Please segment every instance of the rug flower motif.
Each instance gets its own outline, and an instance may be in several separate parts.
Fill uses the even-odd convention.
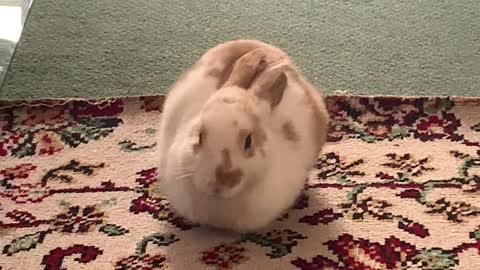
[[[118,99],[98,103],[46,101],[0,109],[0,269],[119,269],[303,269],[480,269],[480,99],[365,97],[334,96],[326,98],[332,120],[328,143],[310,175],[304,191],[294,206],[269,227],[255,233],[239,235],[215,231],[190,223],[175,214],[155,184],[157,180],[155,134],[160,120],[163,97],[149,97]]]

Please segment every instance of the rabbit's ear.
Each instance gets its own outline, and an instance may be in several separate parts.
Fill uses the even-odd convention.
[[[250,88],[250,87],[256,76],[266,68],[266,54],[264,50],[259,48],[246,53],[233,63],[230,74],[229,74],[227,79],[223,85],[223,87],[236,86],[246,89]]]
[[[250,91],[260,99],[265,101],[270,104],[272,110],[282,101],[283,95],[288,83],[288,80],[285,71],[285,66],[280,66],[270,69],[269,69],[259,75],[251,87]]]

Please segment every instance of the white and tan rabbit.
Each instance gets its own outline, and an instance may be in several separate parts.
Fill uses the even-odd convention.
[[[324,102],[320,94],[304,78],[285,53],[273,46],[254,40],[237,40],[222,44],[211,49],[174,84],[167,97],[164,107],[158,143],[160,149],[159,172],[160,186],[175,211],[192,222],[242,232],[254,231],[268,225],[293,204],[303,188],[308,172],[313,166],[326,140],[328,117]]]

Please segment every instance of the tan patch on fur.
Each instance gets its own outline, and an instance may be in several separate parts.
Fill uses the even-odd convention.
[[[229,75],[232,71],[233,69],[233,65],[229,65],[221,69],[219,68],[212,68],[208,73],[207,71],[207,76],[211,76],[215,78],[217,80],[216,89],[220,89],[225,83],[227,80]]]
[[[228,149],[224,149],[222,152],[222,164],[218,166],[215,171],[216,183],[228,188],[232,188],[240,183],[241,179],[243,175],[243,171],[240,169],[232,169],[232,163],[230,153]]]
[[[231,56],[227,57],[222,67],[212,67],[208,70],[207,71],[206,75],[212,77],[217,80],[216,89],[219,89],[224,85],[232,71],[233,70],[235,61],[241,57],[241,55],[237,55],[236,57]],[[216,63],[212,63],[213,66]]]
[[[265,61],[266,55],[264,49],[258,48],[238,48],[232,47],[230,50],[226,49],[220,53],[218,51],[215,58],[213,58],[213,53],[208,57],[211,57],[209,65],[215,67],[211,67],[205,75],[215,78],[217,81],[216,89],[222,88],[225,84],[238,86],[245,89],[249,87],[254,78],[257,73],[262,71],[267,66]],[[222,61],[220,66],[218,66],[218,60],[212,61],[212,59],[221,59]]]
[[[282,126],[282,132],[285,138],[289,141],[294,142],[298,142],[299,140],[299,136],[292,122],[293,121],[286,121]]]
[[[264,100],[270,104],[271,109],[274,109],[281,101],[283,97],[284,92],[287,85],[287,79],[286,74],[282,72],[278,74],[272,74],[264,73],[263,76],[269,76],[265,79],[261,78],[263,82],[259,82],[259,86],[255,90],[257,97]]]
[[[249,52],[241,56],[238,60],[234,62],[232,71],[225,83],[224,87],[233,86],[237,86],[244,89],[248,89],[252,83],[254,79],[258,73],[263,71],[267,65],[265,61],[266,55],[264,49],[256,49]]]
[[[212,77],[216,78],[217,79],[221,79],[223,76],[224,70],[221,68],[216,67],[212,67],[207,71],[206,75]]]

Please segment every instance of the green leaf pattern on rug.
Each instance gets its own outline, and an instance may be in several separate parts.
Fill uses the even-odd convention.
[[[13,256],[12,255],[22,251],[27,251],[33,249],[39,244],[43,243],[45,236],[50,232],[48,231],[40,231],[35,233],[22,236],[11,241],[11,243],[5,246],[2,253],[9,256]]]
[[[173,243],[180,240],[178,239],[176,235],[172,234],[168,234],[156,233],[145,238],[137,244],[137,246],[136,251],[135,249],[136,254],[142,254],[146,252],[146,249],[149,242],[150,242],[155,245],[160,247],[163,246],[168,246]]]
[[[127,152],[133,152],[145,150],[154,148],[156,145],[156,143],[151,144],[149,145],[139,146],[135,143],[129,140],[125,140],[120,142],[119,143],[121,150]]]
[[[426,198],[428,193],[434,189],[434,183],[430,182],[429,182],[424,185],[424,189],[420,192],[420,195],[418,199],[416,200],[421,204],[426,204],[428,203]]]
[[[28,132],[27,132],[26,136],[23,142],[21,143],[16,147],[12,149],[12,156],[16,157],[17,158],[23,158],[25,157],[34,155],[36,150],[36,145],[33,141],[33,134]]]
[[[114,197],[106,200],[101,201],[97,206],[100,208],[100,207],[111,206],[112,206],[117,204],[117,198]]]
[[[453,254],[446,254],[443,250],[435,248],[435,249],[426,250],[426,249],[421,250],[419,254],[412,259],[417,262],[417,266],[421,267],[421,269],[430,269],[435,270],[448,269],[452,269],[456,266],[455,257]]]
[[[428,101],[425,105],[425,110],[424,108],[425,113],[430,114],[435,114],[439,112],[451,110],[449,109],[453,108],[454,104],[451,100],[446,99],[442,99],[437,103],[428,103]]]
[[[146,130],[145,128],[145,133],[150,134],[148,135],[152,135],[156,134],[157,130],[153,128],[147,128]]]
[[[357,129],[353,129],[358,133],[358,138],[365,142],[369,143],[373,143],[377,141],[376,137],[370,135],[366,133],[360,128],[355,128]]]
[[[345,175],[339,175],[337,179],[337,182],[344,185],[354,185],[355,183],[355,182],[351,180]]]
[[[397,139],[401,139],[409,137],[410,130],[409,128],[405,128],[401,127],[403,128],[396,128],[392,129],[392,131],[387,135],[388,139],[392,140]]]
[[[69,208],[72,206],[71,203],[68,202],[64,200],[60,200],[62,201],[59,201],[59,205],[60,207],[68,209]]]
[[[129,233],[129,230],[121,227],[121,226],[113,224],[106,224],[99,229],[99,231],[104,233],[109,236],[120,236]]]
[[[60,182],[68,183],[72,182],[75,178],[70,174],[81,174],[86,176],[90,176],[94,174],[97,169],[104,168],[106,164],[102,163],[95,165],[87,165],[83,164],[79,161],[75,160],[71,160],[68,164],[49,170],[42,178],[41,182],[43,186],[47,185],[47,182],[51,181],[56,180]]]
[[[274,230],[271,232],[269,232],[264,235],[255,233],[245,234],[242,238],[241,242],[249,241],[264,247],[269,247],[273,250],[269,253],[266,255],[273,258],[280,258],[289,254],[292,252],[292,248],[297,245],[297,240],[307,239],[306,237],[298,233],[291,230]]]
[[[367,186],[362,184],[360,185],[355,186],[352,190],[348,191],[347,196],[347,200],[350,202],[356,202],[357,200],[358,195],[359,195],[365,190]]]
[[[61,140],[72,147],[76,147],[83,143],[87,143],[93,140],[97,140],[108,135],[110,133],[122,122],[120,119],[112,118],[106,119],[83,119],[78,121],[75,125],[68,127],[60,132]]]
[[[469,235],[471,239],[480,240],[480,225],[475,231],[469,233],[471,234]]]

